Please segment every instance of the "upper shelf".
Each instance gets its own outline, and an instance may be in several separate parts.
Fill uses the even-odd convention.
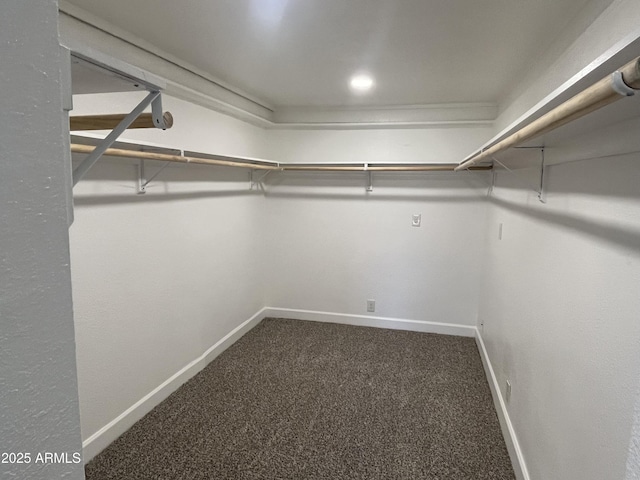
[[[152,90],[159,91],[165,88],[165,82],[161,78],[143,70],[97,51],[88,49],[87,55],[75,52],[71,53],[71,72],[72,94],[87,94]]]
[[[486,150],[526,128],[540,118],[566,102],[623,66],[640,55],[640,37],[615,46],[611,50],[589,65],[550,94],[506,128],[467,157],[467,160]],[[593,132],[610,131],[614,125],[621,125],[640,116],[640,93],[627,98],[620,95],[614,103],[593,111],[566,124],[518,144],[518,147],[542,146],[548,149],[565,145],[572,140],[587,136]],[[495,157],[510,157],[515,155],[513,148],[497,152]]]
[[[123,77],[115,73],[101,68],[75,57],[72,57],[71,65],[72,85],[72,94],[88,94],[131,91],[140,90],[140,88],[136,88],[131,80]]]

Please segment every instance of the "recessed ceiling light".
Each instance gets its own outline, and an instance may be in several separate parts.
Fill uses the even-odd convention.
[[[353,90],[359,92],[364,92],[368,91],[372,88],[374,84],[374,80],[370,75],[366,74],[359,74],[352,77],[350,81],[350,85]]]

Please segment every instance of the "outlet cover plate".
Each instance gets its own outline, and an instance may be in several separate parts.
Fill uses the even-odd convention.
[[[375,300],[371,299],[368,299],[367,302],[367,312],[375,312]]]

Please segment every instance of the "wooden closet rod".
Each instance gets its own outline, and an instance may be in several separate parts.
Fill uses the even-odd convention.
[[[287,171],[366,171],[373,171],[378,172],[387,171],[391,172],[412,171],[453,171],[458,164],[409,164],[387,165],[377,165],[373,164],[366,167],[362,165],[293,165],[281,164],[279,169]],[[492,166],[474,166],[469,170],[491,170]]]
[[[103,155],[127,158],[185,163],[237,167],[253,169],[289,171],[351,171],[360,172],[373,171],[377,172],[386,171],[390,172],[415,171],[453,171],[458,164],[424,164],[370,165],[359,164],[349,165],[333,165],[329,164],[323,165],[283,164],[256,161],[252,162],[244,162],[220,159],[211,159],[159,153],[113,148],[108,148]],[[94,150],[95,146],[80,144],[71,144],[71,152],[89,154]],[[491,170],[493,166],[474,166],[468,169],[478,171]]]
[[[228,160],[214,159],[208,159],[186,156],[157,153],[114,148],[110,148],[105,151],[103,155],[150,160],[164,161],[180,163],[188,163],[208,165],[226,166],[267,170],[278,170],[279,168],[275,165],[264,163],[258,163],[240,162]],[[95,147],[89,145],[77,144],[71,144],[71,151],[75,153],[81,153],[88,154],[92,152]]]
[[[616,86],[615,80],[615,74],[609,75],[555,108],[513,134],[473,157],[460,163],[454,170],[458,171],[467,169],[478,162],[491,159],[497,153],[552,130],[616,101],[631,93],[628,89],[640,90],[640,57],[628,63],[618,70],[621,74],[623,85]]]
[[[98,115],[76,116],[70,117],[70,131],[108,130],[114,129],[128,114],[113,114],[111,115]],[[154,128],[153,118],[151,113],[141,113],[127,129]],[[173,118],[171,112],[164,112],[163,116],[165,128],[171,128],[173,124]]]

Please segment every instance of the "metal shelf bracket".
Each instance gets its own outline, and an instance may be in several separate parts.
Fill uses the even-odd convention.
[[[162,98],[160,94],[157,97],[153,99],[151,103],[152,111],[152,117],[154,126],[159,129],[165,130],[171,126],[166,124],[162,104]]]
[[[541,156],[540,177],[540,181],[539,185],[538,198],[541,203],[546,203],[546,195],[545,182],[546,178],[545,165],[545,155],[544,148],[541,148]]]
[[[498,164],[522,183],[537,194],[538,200],[542,203],[546,203],[546,197],[545,182],[546,178],[545,171],[545,164],[544,147],[533,147],[540,149],[541,155],[540,173],[539,182],[537,186],[532,185],[528,180],[524,178],[515,171],[511,169],[494,157],[491,157],[493,161]],[[496,173],[494,169],[492,176],[492,183],[488,192],[488,197],[492,194],[495,184],[495,177]]]
[[[266,178],[273,170],[268,170],[259,177],[256,178],[256,176],[257,170],[253,169],[250,172],[250,190],[257,189],[261,187],[263,182]]]
[[[162,119],[162,105],[159,99],[161,95],[159,91],[152,91],[117,125],[73,171],[73,185],[75,186],[86,174],[91,167],[98,161],[105,151],[111,147],[122,133],[133,123],[149,104],[152,104],[154,120],[154,124],[161,125],[156,120],[157,109],[160,108],[159,118]],[[164,119],[160,122],[164,127]]]
[[[490,197],[491,197],[492,194],[495,186],[496,174],[496,170],[494,169],[492,169],[491,174],[491,183],[488,189],[487,196]]]
[[[149,184],[152,181],[165,169],[168,167],[171,162],[165,162],[160,169],[148,179],[146,179],[145,164],[144,160],[140,160],[138,163],[138,175],[137,190],[137,194],[146,194],[146,188]]]
[[[373,172],[367,168],[370,166],[366,163],[364,165],[364,169],[367,175],[367,181],[366,192],[372,192],[373,190]]]

